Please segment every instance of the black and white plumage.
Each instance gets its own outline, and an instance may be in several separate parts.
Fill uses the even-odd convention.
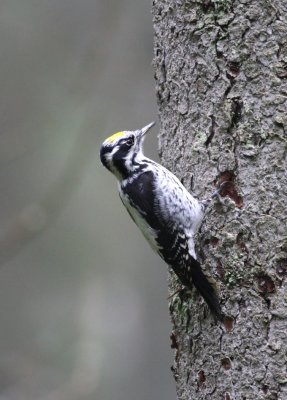
[[[144,156],[142,148],[145,135],[154,124],[152,123],[139,130],[119,132],[106,139],[102,145],[100,155],[103,165],[115,175],[118,180],[120,197],[128,212],[151,246],[173,270],[184,285],[190,288],[193,284],[204,298],[214,316],[221,320],[222,314],[218,298],[213,287],[204,274],[196,257],[194,246],[194,235],[200,225],[204,215],[205,204],[195,199],[172,173],[162,166]]]

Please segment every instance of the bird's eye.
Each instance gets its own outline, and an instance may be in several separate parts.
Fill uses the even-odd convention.
[[[128,138],[126,142],[126,143],[128,146],[132,146],[134,143],[134,136],[132,136]]]

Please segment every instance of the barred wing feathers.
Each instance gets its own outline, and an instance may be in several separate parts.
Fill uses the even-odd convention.
[[[164,181],[161,183],[157,181],[153,171],[146,171],[137,176],[132,182],[126,182],[120,186],[120,196],[131,217],[142,232],[152,247],[174,271],[182,283],[191,289],[193,283],[205,300],[211,311],[218,319],[222,320],[222,315],[219,302],[215,290],[202,271],[199,263],[196,259],[194,254],[192,234],[194,233],[193,218],[192,212],[193,208],[197,206],[197,200],[193,199],[195,203],[191,202],[189,213],[186,204],[180,202],[179,197],[187,196],[177,184],[173,186],[173,189],[170,194],[172,198],[168,201],[165,185],[170,183]],[[183,221],[187,222],[187,232],[183,225]],[[160,190],[164,190],[164,196],[160,196]],[[172,209],[168,209],[173,202],[175,205]],[[184,220],[182,214],[186,214]],[[170,203],[165,204],[166,200]],[[185,201],[189,201],[188,197]],[[169,176],[166,177],[168,181]]]

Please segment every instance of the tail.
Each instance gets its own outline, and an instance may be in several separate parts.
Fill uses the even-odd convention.
[[[191,256],[188,261],[188,265],[172,266],[173,269],[182,283],[187,287],[191,288],[193,284],[202,296],[209,307],[210,310],[214,317],[220,321],[223,321],[224,316],[222,312],[218,297],[214,288],[207,278],[204,274],[202,270],[198,261]]]

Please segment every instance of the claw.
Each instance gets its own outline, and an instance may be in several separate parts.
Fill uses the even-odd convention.
[[[220,193],[223,188],[226,184],[230,183],[230,181],[223,181],[219,186],[208,198],[201,201],[202,204],[206,207],[207,207],[214,197],[220,197]]]
[[[169,300],[176,296],[178,294],[184,289],[182,285],[181,287],[180,287],[177,289],[167,297],[167,300]]]
[[[220,193],[223,188],[226,184],[230,183],[230,181],[225,181],[220,184],[218,189],[211,194],[210,198],[212,199],[212,198],[220,196]]]

